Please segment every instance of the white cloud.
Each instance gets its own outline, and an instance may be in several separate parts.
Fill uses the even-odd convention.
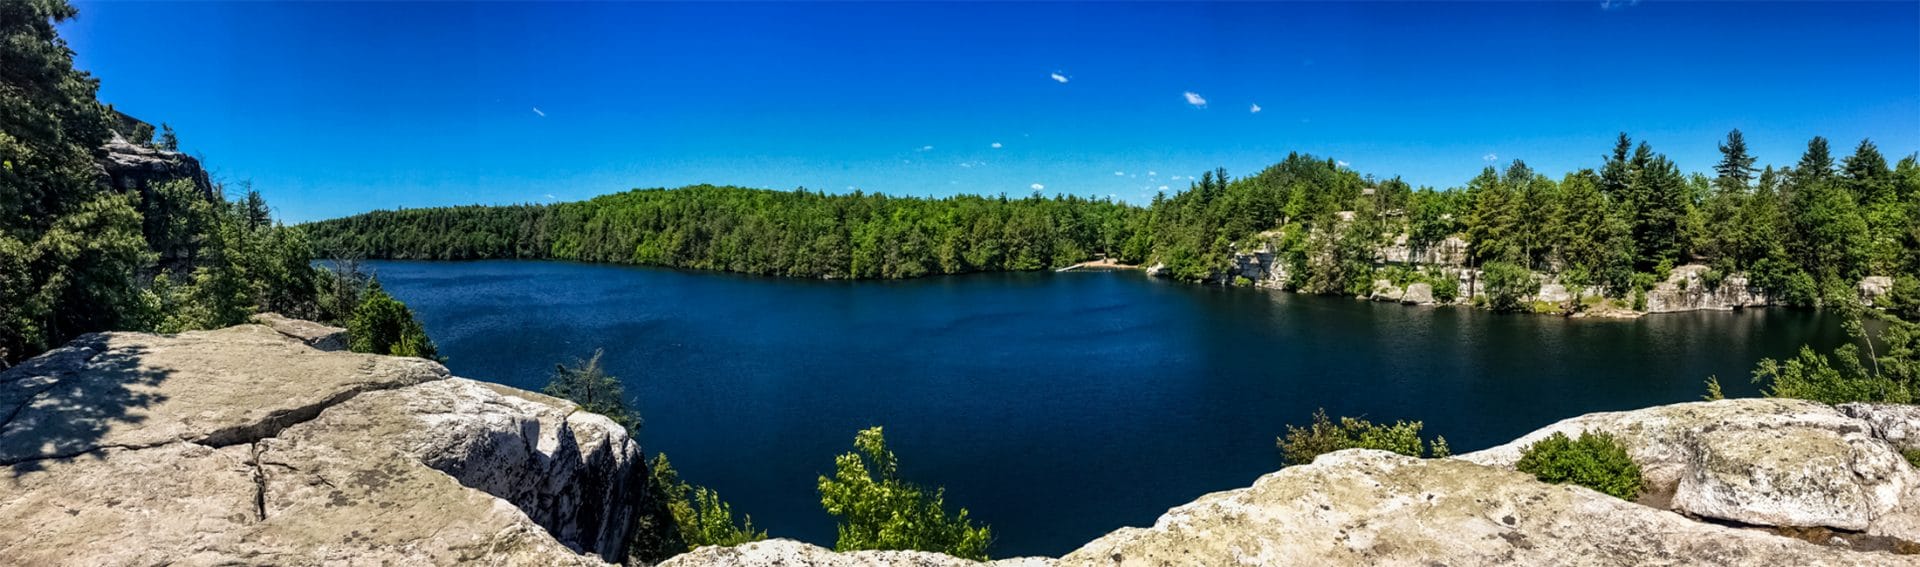
[[[1069,82],[1069,78],[1066,76],[1058,72],[1054,72],[1050,74],[1050,78],[1056,82],[1064,84]]]
[[[1123,176],[1126,174],[1122,171],[1115,171],[1112,173],[1116,176]]]
[[[532,107],[532,112],[536,114],[541,117],[546,117],[547,115],[542,110],[537,107]]]
[[[1157,171],[1151,171],[1151,170],[1147,172],[1147,175],[1151,177],[1156,176],[1157,176]]]
[[[1482,157],[1483,161],[1492,162],[1499,160],[1497,154],[1493,153],[1488,153]]]
[[[1200,95],[1191,91],[1186,91],[1183,94],[1187,103],[1198,108],[1205,108],[1208,102]]]
[[[555,195],[551,194],[545,194],[544,197],[549,200],[554,200],[556,199]]]
[[[1349,162],[1341,161],[1337,160],[1336,162],[1338,166],[1343,167],[1347,167],[1350,165]]]
[[[1030,185],[1031,190],[1038,191],[1042,190],[1046,187],[1042,184],[1038,183],[1034,183]]]
[[[1251,105],[1250,109],[1250,113],[1258,113],[1262,111],[1262,108],[1257,103]]]
[[[934,147],[930,145],[926,145],[916,150],[922,152],[930,151],[934,149]]]
[[[995,149],[999,149],[1003,147],[1003,144],[999,142],[994,142],[990,144],[991,148]]]
[[[1639,5],[1639,0],[1602,0],[1600,4],[1601,10],[1621,10]]]
[[[1157,187],[1159,191],[1165,191],[1169,189],[1169,186],[1165,185],[1161,185]]]

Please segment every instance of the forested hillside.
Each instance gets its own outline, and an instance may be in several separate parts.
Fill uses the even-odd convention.
[[[1253,176],[1234,179],[1222,171],[1204,173],[1189,189],[1142,207],[1072,197],[1015,199],[967,196],[934,199],[771,191],[709,186],[631,191],[576,203],[383,211],[307,225],[321,254],[413,259],[546,258],[683,267],[798,277],[900,278],[977,271],[1042,269],[1103,255],[1123,261],[1161,263],[1174,278],[1222,282],[1234,255],[1265,246],[1286,266],[1288,288],[1314,293],[1363,294],[1384,268],[1402,277],[1442,278],[1445,272],[1469,268],[1495,274],[1539,273],[1574,287],[1595,287],[1616,298],[1648,288],[1681,263],[1709,263],[1713,282],[1738,272],[1786,304],[1812,305],[1869,275],[1894,276],[1911,296],[1920,267],[1920,164],[1910,155],[1892,167],[1871,141],[1860,141],[1851,155],[1836,161],[1824,138],[1814,138],[1794,166],[1758,168],[1738,130],[1718,144],[1723,156],[1711,175],[1687,172],[1648,145],[1622,136],[1594,167],[1552,178],[1515,160],[1502,170],[1489,166],[1462,187],[1439,190],[1365,176],[1334,161],[1296,153]],[[1465,241],[1467,262],[1451,266],[1383,266],[1380,250],[1397,242],[1418,254],[1451,238]]]
[[[774,191],[703,185],[670,190],[634,190],[579,202],[542,206],[464,207],[383,211],[306,225],[320,253],[403,259],[543,258],[639,264],[812,278],[902,278],[981,271],[1032,270],[1063,266],[1101,255],[1138,262],[1148,253],[1142,210],[1122,204],[1074,197],[1009,199],[1004,197],[901,198],[874,194],[830,195],[806,191]]]

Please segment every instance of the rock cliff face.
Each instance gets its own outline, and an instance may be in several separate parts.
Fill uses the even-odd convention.
[[[1920,555],[1896,554],[1920,550],[1915,513],[1920,504],[1916,472],[1894,449],[1916,443],[1920,415],[1905,406],[1850,405],[1839,409],[1811,402],[1751,399],[1681,404],[1628,412],[1592,414],[1563,421],[1502,446],[1453,458],[1424,460],[1370,450],[1345,450],[1259,478],[1251,487],[1211,494],[1169,511],[1148,528],[1122,528],[1062,557],[1002,560],[993,565],[1070,566],[1149,565],[1920,565]],[[1592,430],[1618,435],[1647,474],[1649,495],[1632,503],[1577,486],[1545,484],[1512,469],[1524,446],[1555,432],[1574,433]],[[955,566],[976,564],[938,554],[911,552],[836,553],[799,542],[772,541],[731,548],[704,548],[668,561],[670,566]]]
[[[233,564],[600,564],[599,558],[622,559],[634,519],[632,504],[646,477],[639,449],[620,426],[562,400],[449,376],[445,367],[426,360],[325,351],[337,345],[337,329],[265,316],[268,324],[165,336],[125,333],[93,334],[0,374],[0,535],[0,563],[28,565]]]
[[[217,198],[209,177],[197,159],[177,151],[170,151],[133,143],[116,133],[103,148],[104,156],[98,160],[100,181],[121,192],[138,192],[145,200],[154,184],[176,179],[188,179],[210,200]]]

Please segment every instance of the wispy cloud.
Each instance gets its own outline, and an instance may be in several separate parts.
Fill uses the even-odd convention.
[[[1042,184],[1038,183],[1034,183],[1030,185],[1031,190],[1038,191],[1042,190],[1046,187]]]
[[[1257,103],[1251,105],[1250,109],[1250,113],[1254,113],[1256,114],[1262,111],[1262,108]]]
[[[1064,84],[1069,82],[1069,78],[1061,73],[1057,72],[1050,73],[1050,78],[1055,81],[1059,83]]]
[[[531,107],[532,112],[541,117],[547,117],[546,113],[537,107]]]
[[[1167,191],[1170,187],[1166,185],[1161,185],[1157,187],[1159,191]]]
[[[991,148],[995,149],[999,149],[1003,148],[1003,144],[999,142],[994,142],[990,144]]]
[[[1641,0],[1601,0],[1600,5],[1601,9],[1606,11],[1621,10],[1637,6]]]
[[[1118,176],[1126,176],[1125,172],[1121,171],[1115,171],[1114,170],[1113,175]]]
[[[916,151],[923,152],[934,150],[934,146],[930,145],[925,145],[920,148]]]
[[[1497,154],[1493,153],[1489,153],[1481,157],[1483,161],[1490,162],[1494,162],[1498,160]]]
[[[1183,94],[1187,103],[1196,107],[1197,108],[1205,108],[1207,104],[1206,99],[1197,93],[1190,91],[1183,92]]]
[[[548,200],[555,200],[556,196],[552,194],[545,194],[544,197]]]
[[[1151,170],[1146,173],[1150,177],[1157,176],[1157,171],[1153,171]]]
[[[1347,167],[1350,165],[1349,162],[1338,160],[1335,161],[1339,167]]]

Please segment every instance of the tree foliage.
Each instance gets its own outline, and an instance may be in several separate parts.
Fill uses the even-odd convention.
[[[649,464],[650,482],[656,494],[664,500],[683,543],[683,552],[706,546],[730,546],[767,539],[766,531],[754,529],[750,516],[744,516],[736,522],[731,506],[719,498],[718,493],[706,487],[693,485],[681,480],[664,453],[658,453]]]
[[[1320,455],[1336,451],[1356,448],[1382,450],[1415,457],[1447,457],[1451,452],[1444,438],[1437,436],[1430,441],[1421,438],[1422,422],[1395,421],[1391,424],[1376,424],[1366,420],[1348,417],[1333,422],[1322,409],[1315,412],[1312,423],[1305,427],[1287,426],[1287,433],[1276,442],[1285,462],[1290,465],[1308,464]]]
[[[968,559],[985,560],[991,539],[990,529],[985,526],[975,526],[964,508],[951,515],[946,511],[943,488],[928,489],[906,482],[899,475],[897,458],[887,447],[880,426],[858,432],[855,438],[855,451],[837,456],[834,476],[819,476],[818,487],[824,509],[839,520],[836,550],[917,550],[938,552]]]
[[[423,327],[405,305],[384,291],[375,280],[367,289],[348,323],[349,349],[355,352],[414,357],[438,360],[437,348],[426,334]]]
[[[605,416],[635,434],[643,422],[631,406],[620,379],[605,372],[601,362],[604,353],[604,349],[596,349],[590,358],[577,360],[572,364],[556,364],[548,384],[543,388],[544,393],[578,403],[585,411]]]

